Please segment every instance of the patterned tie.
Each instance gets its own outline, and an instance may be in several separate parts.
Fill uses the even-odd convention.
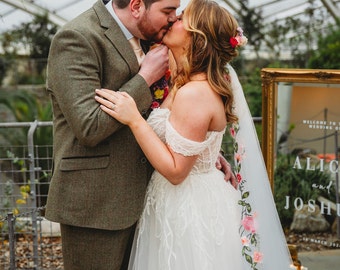
[[[151,107],[149,108],[153,109],[158,108],[162,103],[167,96],[169,92],[169,88],[170,70],[168,70],[162,78],[150,86],[150,89],[153,97],[153,101]],[[151,50],[159,45],[157,44],[149,44],[151,45],[150,48]]]
[[[129,41],[133,49],[138,61],[139,65],[140,65],[143,60],[145,56],[145,55],[142,49],[138,38],[134,37],[129,40]]]

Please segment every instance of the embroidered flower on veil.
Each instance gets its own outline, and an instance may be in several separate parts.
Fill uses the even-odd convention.
[[[245,259],[250,265],[251,269],[257,270],[257,264],[262,262],[263,254],[259,250],[259,236],[257,232],[256,213],[254,213],[251,205],[248,200],[250,193],[249,191],[245,190],[246,179],[242,177],[241,169],[242,167],[242,162],[246,157],[245,148],[241,145],[239,143],[236,138],[239,127],[238,123],[234,123],[230,129],[230,133],[233,141],[234,161],[234,169],[239,185],[239,190],[241,194],[241,198],[239,201],[239,205],[241,205],[241,224],[239,230],[241,238],[242,246],[242,255]]]

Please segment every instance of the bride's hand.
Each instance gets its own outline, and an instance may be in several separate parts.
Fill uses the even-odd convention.
[[[108,114],[120,122],[127,125],[131,125],[135,121],[142,117],[141,116],[138,110],[135,102],[129,94],[125,92],[116,92],[111,90],[105,89],[96,89],[95,91],[96,93],[95,100],[101,104],[101,109]]]

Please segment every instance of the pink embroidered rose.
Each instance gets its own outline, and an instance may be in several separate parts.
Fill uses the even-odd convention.
[[[239,184],[242,180],[242,177],[240,173],[237,173],[236,176],[236,178]]]
[[[234,128],[232,126],[230,129],[230,133],[233,138],[235,138],[236,134],[236,132]]]
[[[242,224],[245,229],[245,230],[249,231],[253,233],[256,231],[256,227],[255,220],[253,216],[245,216],[242,221]]]
[[[261,262],[263,258],[263,254],[259,252],[255,251],[253,257],[254,262],[259,263]]]
[[[241,153],[236,153],[235,156],[235,158],[237,162],[241,162],[242,158],[242,157]]]
[[[230,83],[231,83],[231,79],[229,75],[230,74],[225,74],[224,77],[226,80],[227,81]]]
[[[250,241],[249,240],[246,236],[244,236],[241,238],[241,242],[243,246],[249,246]]]

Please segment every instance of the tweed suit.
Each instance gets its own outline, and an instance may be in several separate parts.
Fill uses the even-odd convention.
[[[150,106],[152,99],[149,87],[141,76],[137,74],[139,67],[136,57],[129,43],[115,21],[104,6],[103,2],[99,0],[88,10],[64,26],[55,36],[51,45],[48,63],[47,91],[50,95],[53,108],[54,164],[53,173],[48,196],[46,211],[46,218],[59,223],[76,226],[109,230],[118,230],[130,227],[137,221],[142,210],[146,187],[152,170],[144,155],[135,140],[129,128],[119,123],[102,111],[94,98],[96,88],[106,88],[114,90],[127,92],[134,98],[141,113],[145,113]]]

